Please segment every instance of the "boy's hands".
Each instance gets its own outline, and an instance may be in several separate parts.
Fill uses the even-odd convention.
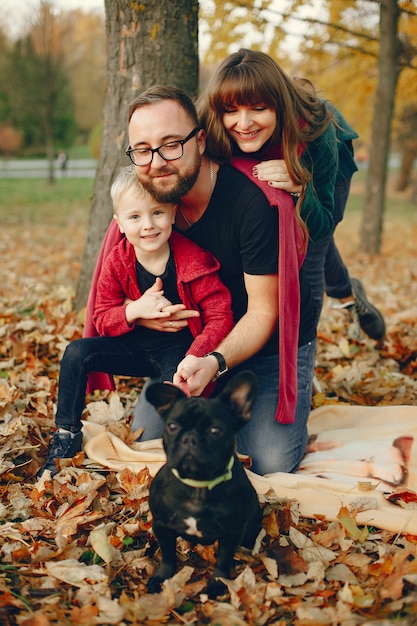
[[[129,324],[135,323],[137,319],[145,319],[164,318],[169,317],[170,313],[163,310],[166,306],[171,304],[169,300],[164,296],[163,285],[161,278],[157,277],[154,284],[147,290],[143,294],[140,298],[135,301],[130,301],[126,307],[126,318]]]
[[[187,319],[190,317],[198,317],[200,312],[186,309],[184,304],[172,304],[164,295],[162,278],[157,277],[154,284],[136,301],[130,301],[126,307],[126,318],[129,324],[136,323],[136,324],[156,331],[177,332],[188,325]]]

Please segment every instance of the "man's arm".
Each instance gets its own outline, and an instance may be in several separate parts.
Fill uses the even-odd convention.
[[[276,327],[278,318],[278,275],[251,275],[244,273],[245,286],[248,296],[248,308],[246,313],[237,323],[229,334],[219,345],[215,350],[222,354],[229,369],[248,359],[259,351],[265,344]],[[199,395],[211,380],[218,370],[218,362],[214,356],[202,357],[186,356],[179,364],[173,379],[174,385],[187,381],[191,395]]]

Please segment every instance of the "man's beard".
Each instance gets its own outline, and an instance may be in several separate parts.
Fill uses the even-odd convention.
[[[174,187],[167,189],[161,188],[154,183],[154,178],[149,177],[145,180],[140,181],[145,189],[147,190],[156,201],[162,203],[177,202],[189,192],[197,180],[201,164],[201,157],[197,151],[195,157],[188,171],[184,174],[180,175],[176,169],[177,181]],[[165,170],[159,170],[161,173]]]

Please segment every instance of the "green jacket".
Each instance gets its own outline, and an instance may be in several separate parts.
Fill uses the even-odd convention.
[[[335,186],[339,163],[338,145],[334,125],[330,123],[324,133],[314,141],[308,143],[301,157],[302,164],[312,173],[312,179],[307,185],[301,209],[301,216],[307,227],[312,241],[318,240],[330,234],[334,228],[333,215]]]
[[[305,197],[301,209],[301,216],[308,228],[312,241],[318,240],[329,234],[328,225],[328,210],[333,216],[335,186],[339,181],[350,180],[352,176],[358,169],[354,159],[353,140],[359,136],[356,132],[348,123],[340,112],[330,102],[326,101],[326,106],[333,112],[334,121],[318,139],[308,144],[301,158],[302,163],[312,172],[313,177],[311,182],[307,185]]]
[[[337,180],[343,180],[350,179],[352,176],[358,169],[354,159],[353,139],[360,137],[353,128],[352,128],[337,108],[329,102],[326,102],[327,107],[333,112],[338,145],[339,161],[339,166],[337,176]]]

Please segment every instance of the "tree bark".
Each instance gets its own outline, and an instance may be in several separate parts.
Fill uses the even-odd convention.
[[[155,84],[170,84],[181,88],[192,96],[196,95],[198,87],[198,0],[105,0],[106,28],[108,48],[107,57],[107,92],[104,107],[103,133],[91,208],[87,235],[74,307],[79,311],[86,303],[96,262],[103,238],[113,213],[110,195],[110,187],[120,167],[130,164],[124,151],[128,144],[127,119],[129,103],[142,91]]]
[[[370,150],[369,166],[366,184],[363,218],[361,232],[361,247],[363,251],[372,254],[380,253],[385,203],[385,192],[390,144],[390,132],[394,106],[396,88],[400,70],[401,45],[398,36],[399,9],[397,0],[381,0],[380,11],[380,49],[378,61],[379,77],[375,98]]]
[[[395,189],[400,192],[405,191],[411,183],[412,177],[412,173],[414,162],[416,155],[416,151],[409,150],[403,149],[401,156],[401,164],[396,183]]]

